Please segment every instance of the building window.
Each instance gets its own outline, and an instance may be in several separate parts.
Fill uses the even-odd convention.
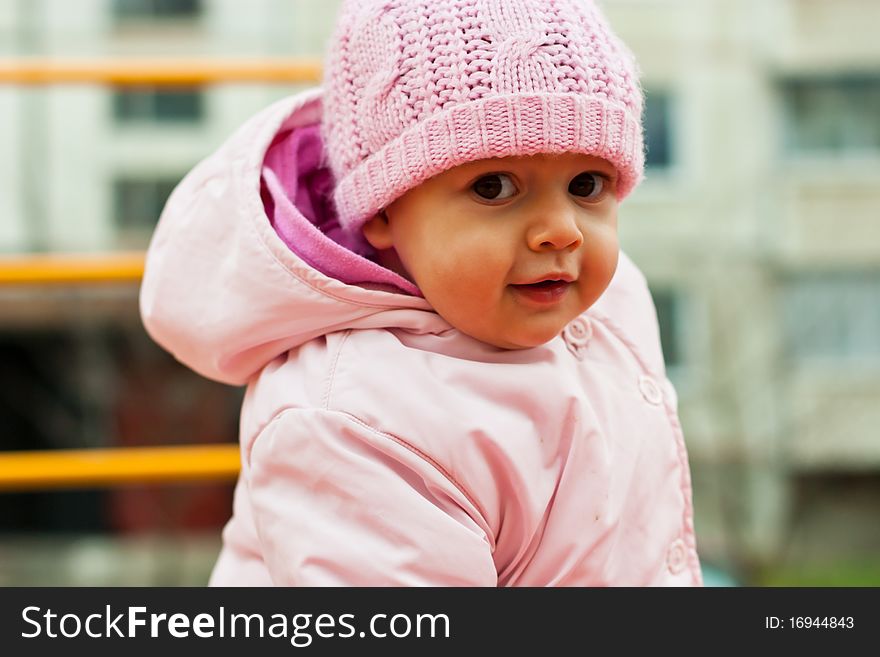
[[[648,91],[645,95],[645,122],[646,166],[654,168],[665,168],[670,166],[672,162],[671,141],[671,122],[670,101],[668,93],[657,91]]]
[[[202,13],[202,0],[113,0],[113,12],[116,18],[121,20],[132,19],[142,20],[187,19],[196,18]]]
[[[675,368],[683,365],[682,338],[682,322],[681,318],[682,306],[680,295],[676,290],[668,288],[651,288],[651,292],[657,312],[663,354],[667,368]]]
[[[798,276],[784,283],[784,297],[783,310],[787,352],[792,359],[802,361],[825,359],[848,360],[880,359],[880,271],[812,274]]]
[[[139,88],[135,89],[119,89],[113,92],[113,113],[116,121],[122,123],[152,122],[159,123],[189,123],[201,121],[204,116],[204,96],[201,90],[191,89],[172,89]]]
[[[165,204],[172,191],[179,181],[180,177],[132,178],[118,178],[114,183],[113,193],[115,218],[117,227],[125,232],[146,233],[154,228]]]
[[[782,86],[786,127],[786,150],[790,153],[838,154],[860,152],[880,152],[880,76],[875,75],[853,76],[829,78],[795,79],[784,82]]]

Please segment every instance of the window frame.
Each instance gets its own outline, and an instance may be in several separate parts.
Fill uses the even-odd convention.
[[[153,232],[168,198],[183,176],[165,172],[156,172],[152,173],[121,173],[113,177],[110,183],[110,192],[112,212],[111,219],[114,230],[120,242],[143,242]],[[125,211],[126,202],[123,197],[126,193],[131,194],[144,193],[153,195],[149,202],[153,207],[139,216],[135,213]],[[137,185],[152,185],[152,189],[138,191],[130,189],[126,190],[124,186],[135,186]],[[145,221],[148,213],[151,221]],[[163,192],[167,190],[167,197]]]
[[[794,75],[781,78],[777,84],[781,119],[780,139],[783,156],[788,159],[825,159],[842,160],[851,158],[880,157],[880,73],[866,72],[848,72],[836,74]],[[827,118],[825,128],[836,126],[826,135],[810,135],[803,132],[811,120],[821,127],[821,114],[810,115],[806,108],[816,106],[803,99],[794,98],[795,93],[804,94],[826,94],[824,101],[827,105],[836,103],[842,107],[843,114],[838,113],[832,118]],[[860,148],[858,138],[853,136],[854,129],[873,135],[873,143]],[[876,98],[877,113],[870,111],[874,104],[867,102],[873,94]],[[872,128],[870,123],[873,117],[878,123]],[[865,84],[861,89],[864,98],[859,93],[859,84]],[[794,106],[799,102],[804,106],[799,109]],[[829,143],[818,143],[827,138]],[[847,93],[852,93],[853,97],[847,98]]]
[[[785,362],[796,367],[816,365],[830,365],[848,368],[855,366],[872,368],[880,368],[880,267],[865,267],[856,269],[833,269],[790,272],[783,277],[781,285],[780,322]],[[833,345],[829,339],[820,335],[818,339],[822,344],[795,346],[796,340],[808,334],[803,332],[801,319],[811,314],[801,312],[794,304],[809,307],[812,311],[818,306],[824,306],[838,322],[832,328],[839,333],[842,340],[841,345]],[[862,308],[875,308],[876,316],[864,315],[868,324],[856,329],[845,319],[855,316],[841,305],[854,297],[841,286],[853,283],[863,285],[866,291],[864,299],[858,300],[858,288],[849,292],[855,292],[857,307]],[[816,298],[816,290],[808,287],[817,285],[827,285],[823,292],[827,296],[823,299]],[[877,335],[874,345],[864,341],[865,336]],[[820,317],[815,321],[818,327],[830,325]],[[804,288],[793,293],[793,285],[804,284]],[[803,301],[793,300],[794,294],[804,297]],[[876,299],[876,304],[869,303],[871,298]],[[835,310],[834,305],[841,306]]]
[[[202,87],[161,87],[144,85],[132,87],[115,87],[109,90],[110,113],[114,123],[120,126],[134,126],[153,125],[158,126],[197,125],[206,121],[208,104],[206,90]],[[191,115],[162,115],[159,107],[163,100],[168,101],[176,97],[182,98],[191,97],[194,110]],[[126,102],[130,103],[130,108],[125,107]]]
[[[148,22],[153,23],[182,22],[198,22],[204,14],[206,8],[203,0],[112,0],[111,7],[111,14],[115,23],[120,24]],[[191,5],[187,7],[183,7],[178,11],[173,11],[174,4]]]

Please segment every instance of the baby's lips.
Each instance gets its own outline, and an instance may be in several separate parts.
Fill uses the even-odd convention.
[[[547,288],[568,286],[569,282],[558,280],[554,280],[550,279],[527,284],[514,284],[513,287],[518,288]]]
[[[524,279],[524,281],[511,284],[516,286],[533,285],[541,283],[548,283],[557,282],[570,283],[576,280],[576,277],[566,272],[553,272],[536,277]]]

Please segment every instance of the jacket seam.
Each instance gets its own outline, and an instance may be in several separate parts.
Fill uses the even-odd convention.
[[[322,409],[322,412],[339,415],[346,418],[371,433],[393,442],[414,454],[442,476],[446,480],[466,499],[479,514],[486,536],[489,541],[492,554],[496,548],[496,539],[491,530],[490,523],[486,520],[476,499],[445,467],[422,450],[405,440],[395,435],[376,429],[356,416],[346,411],[327,409]],[[273,425],[289,412],[306,410],[300,407],[288,406],[279,410],[253,434],[253,439],[249,442],[246,462],[250,465],[252,451],[255,444],[269,427]]]
[[[667,415],[672,426],[676,444],[677,454],[681,465],[680,484],[685,510],[684,508],[683,526],[684,524],[683,539],[689,548],[688,555],[688,563],[694,584],[702,582],[701,578],[697,555],[692,496],[692,487],[689,460],[682,430],[676,415],[667,409]]]
[[[668,399],[664,397],[664,412],[671,427],[675,444],[676,455],[679,463],[679,487],[683,500],[684,511],[682,520],[683,528],[683,537],[689,548],[688,563],[694,583],[700,581],[699,568],[696,557],[695,533],[693,513],[692,490],[689,461],[680,422],[675,411],[671,408]],[[622,328],[608,316],[598,313],[591,313],[596,320],[602,323],[628,348],[644,371],[656,375],[665,377],[665,372],[655,373],[647,364],[633,342],[629,340]]]
[[[338,346],[329,371],[326,385],[322,401],[322,406],[324,410],[329,410],[330,402],[336,371],[344,346],[352,331],[349,329],[343,333]]]
[[[346,411],[331,411],[347,417],[353,422],[372,433],[395,443],[411,452],[430,466],[458,490],[479,513],[485,527],[487,537],[491,542],[491,549],[494,554],[496,542],[490,528],[489,524],[480,510],[480,506],[476,500],[460,482],[456,479],[454,475],[441,464],[425,452],[406,440],[393,434],[376,429],[356,416]]]
[[[636,360],[641,369],[645,372],[658,376],[663,375],[663,372],[658,372],[648,365],[647,361],[642,355],[639,349],[622,328],[610,317],[606,314],[591,310],[586,314],[607,327],[615,336],[619,340],[625,345]]]
[[[278,418],[285,413],[292,410],[301,410],[297,406],[284,406],[273,414],[269,419],[264,422],[260,423],[258,427],[248,434],[246,441],[242,441],[242,447],[247,446],[246,452],[242,449],[242,465],[246,464],[250,466],[252,450],[256,442],[269,426],[275,423]]]

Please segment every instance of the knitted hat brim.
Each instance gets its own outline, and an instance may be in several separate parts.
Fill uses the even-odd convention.
[[[602,97],[567,94],[516,94],[487,98],[453,106],[413,125],[362,162],[337,183],[334,196],[341,223],[352,231],[360,230],[364,223],[405,192],[437,174],[464,163],[490,158],[542,154],[583,153],[604,159],[616,167],[618,173],[617,198],[622,201],[640,181],[644,165],[644,154],[640,121],[624,107],[614,105]]]

